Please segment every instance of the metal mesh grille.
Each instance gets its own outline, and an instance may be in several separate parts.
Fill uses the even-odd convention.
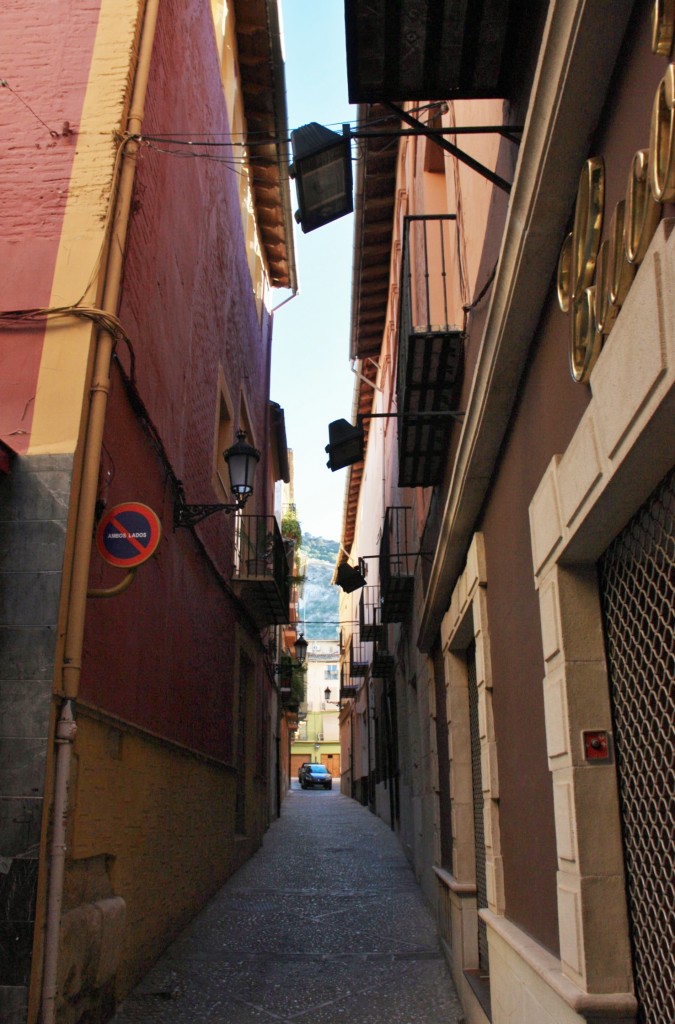
[[[481,765],[481,754],[475,650],[475,643],[467,649],[467,665],[472,775],[474,834],[475,848],[477,903],[478,909],[488,908],[487,895],[484,825],[484,807]],[[485,922],[478,918],[478,937],[479,967],[481,971],[487,974],[489,969],[487,933]]]
[[[675,480],[674,470],[606,551],[599,564],[623,829],[626,875],[631,923],[635,982],[640,1024],[671,1024],[675,1019],[675,750],[675,644],[674,640],[675,596],[674,554]]]

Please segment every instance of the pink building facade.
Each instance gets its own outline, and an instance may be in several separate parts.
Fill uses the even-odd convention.
[[[269,398],[274,288],[297,289],[284,136],[287,132],[281,33],[277,4],[102,3],[54,5],[40,13],[16,3],[2,14],[7,76],[1,116],[12,145],[5,169],[4,274],[0,299],[1,437],[9,463],[1,481],[2,719],[7,760],[0,771],[1,851],[11,865],[4,884],[0,1016],[6,1021],[105,1019],[170,937],[257,846],[280,800],[279,695],[269,651],[274,629],[288,620],[290,568],[273,514],[274,480],[289,473],[282,412]],[[162,525],[157,551],[130,576],[101,559],[92,537],[103,516],[127,501],[147,505]],[[174,526],[177,503],[233,503],[224,455],[240,430],[260,453],[253,492],[243,512],[213,515],[187,528]],[[64,826],[65,861],[53,852],[51,834]],[[251,162],[247,134],[261,142]]]

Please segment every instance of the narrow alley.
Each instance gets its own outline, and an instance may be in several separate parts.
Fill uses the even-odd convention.
[[[282,817],[267,831],[261,850],[234,875],[193,923],[184,931],[122,1005],[112,1024],[144,1024],[160,1020],[165,1024],[245,1024],[268,1021],[323,1022],[342,1020],[355,1024],[463,1024],[461,1009],[440,947],[435,925],[399,844],[388,828],[365,808],[337,792],[301,791],[296,780],[284,803]]]

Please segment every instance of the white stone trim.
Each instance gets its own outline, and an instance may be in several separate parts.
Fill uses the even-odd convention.
[[[467,683],[466,648],[475,640],[483,805],[488,907],[496,913],[504,913],[504,888],[499,821],[499,781],[497,752],[492,709],[492,673],[486,599],[487,570],[483,535],[478,533],[473,538],[467,555],[465,568],[456,583],[447,612],[441,624],[441,641],[444,658],[449,746],[453,856],[453,874],[435,866],[441,893],[440,901],[446,930],[454,977],[471,1020],[485,1020],[484,1015],[463,973],[478,968],[478,920],[476,894],[473,797]]]
[[[510,921],[482,910],[480,914],[487,924],[490,956],[493,1024],[581,1024],[589,1020],[597,1024],[633,1024],[636,1010],[636,1000],[630,992],[594,995],[582,992],[563,973],[560,960]]]

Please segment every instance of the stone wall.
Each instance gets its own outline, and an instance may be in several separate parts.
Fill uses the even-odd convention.
[[[0,1019],[5,1024],[23,1024],[26,1018],[27,990],[31,967],[38,863],[50,715],[57,618],[72,462],[70,455],[15,458],[9,475],[0,481]]]

